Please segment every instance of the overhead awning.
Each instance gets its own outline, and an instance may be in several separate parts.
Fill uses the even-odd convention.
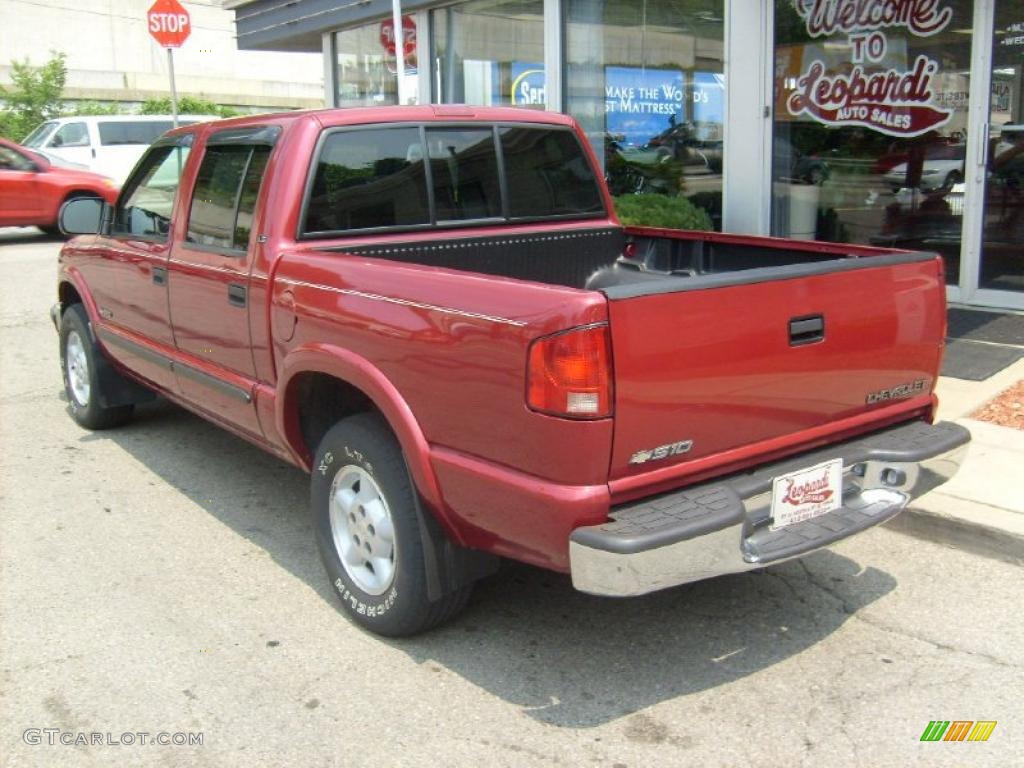
[[[228,0],[223,7],[234,12],[238,46],[239,50],[263,50],[320,52],[322,47],[322,34],[339,28],[353,26],[376,19],[390,18],[392,9],[391,0]],[[438,4],[437,0],[402,0],[403,13]]]

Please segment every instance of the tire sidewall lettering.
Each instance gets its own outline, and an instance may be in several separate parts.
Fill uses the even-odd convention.
[[[369,617],[383,616],[392,608],[398,595],[397,588],[393,585],[378,604],[365,602],[350,589],[340,576],[334,580],[334,586],[343,602],[349,606],[355,613]]]

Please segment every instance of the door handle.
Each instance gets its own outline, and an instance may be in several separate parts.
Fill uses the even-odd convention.
[[[167,269],[163,267],[152,267],[152,280],[155,285],[166,285],[167,281]]]
[[[228,300],[231,305],[241,307],[246,307],[246,288],[243,284],[232,283],[228,285]]]
[[[823,315],[814,315],[792,318],[789,322],[789,346],[799,346],[823,341],[825,334]]]

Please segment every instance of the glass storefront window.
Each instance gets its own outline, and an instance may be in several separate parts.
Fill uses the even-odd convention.
[[[565,42],[566,55],[565,96],[566,110],[581,123],[602,165],[612,194],[654,193],[673,196],[683,195],[710,214],[717,229],[721,229],[721,210],[724,108],[724,0],[565,0],[566,17]]]
[[[342,107],[397,105],[397,66],[393,45],[389,53],[387,41],[393,41],[393,25],[389,18],[334,33],[336,57],[334,105]],[[407,53],[406,60],[405,86],[410,103],[417,103],[417,63],[415,55],[415,38],[417,31],[412,17],[407,16],[403,18]]]
[[[543,0],[472,0],[460,4],[430,11],[433,33],[433,82],[435,102],[501,106],[516,106],[543,109],[546,104],[544,58]]]
[[[963,209],[971,42],[973,10],[971,0],[947,0],[911,5],[838,3],[827,0],[776,0],[772,234],[791,237],[936,250],[945,257],[947,281],[958,281]]]

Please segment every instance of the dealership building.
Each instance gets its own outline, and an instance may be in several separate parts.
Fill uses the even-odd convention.
[[[390,0],[230,0],[241,50],[320,51],[324,61],[325,103],[336,106],[444,103],[517,106],[566,112],[579,120],[615,193],[683,194],[710,215],[715,227],[735,232],[934,250],[945,258],[949,300],[973,306],[1024,309],[1024,4],[1019,0],[469,0],[454,3],[404,0],[397,15]]]

